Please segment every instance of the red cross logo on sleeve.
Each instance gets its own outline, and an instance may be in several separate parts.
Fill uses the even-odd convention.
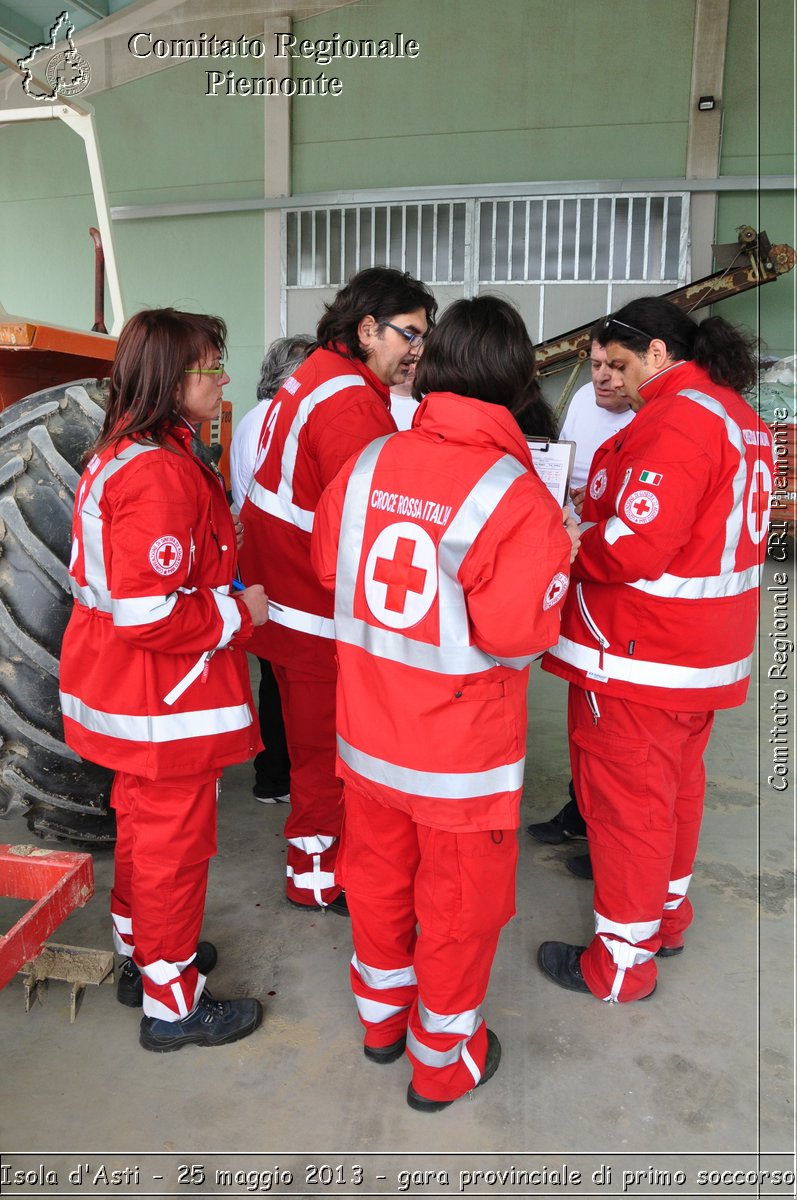
[[[387,590],[384,606],[389,610],[400,614],[404,612],[408,591],[422,594],[427,573],[424,569],[412,565],[416,542],[407,538],[398,538],[393,559],[377,558],[373,577],[376,582],[387,584]]]
[[[183,554],[182,546],[177,538],[167,535],[156,540],[152,545],[149,552],[149,562],[154,571],[162,575],[167,576],[176,572],[182,560]]]
[[[623,509],[624,514],[629,521],[638,525],[646,524],[652,521],[659,513],[660,505],[658,498],[654,493],[646,490],[639,490],[630,495],[625,502]]]

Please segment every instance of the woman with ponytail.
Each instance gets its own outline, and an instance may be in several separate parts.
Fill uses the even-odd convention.
[[[637,418],[595,454],[588,479],[579,552],[563,614],[562,637],[542,665],[570,682],[569,725],[573,781],[584,811],[594,878],[595,937],[588,947],[545,941],[537,958],[543,973],[558,985],[616,1003],[646,998],[656,989],[656,958],[680,954],[693,913],[687,892],[698,842],[705,783],[703,758],[716,709],[742,705],[748,689],[773,474],[770,432],[739,393],[754,385],[757,370],[750,338],[719,317],[697,324],[664,298],[644,296],[605,319],[598,341],[605,347],[616,391],[624,390]]]

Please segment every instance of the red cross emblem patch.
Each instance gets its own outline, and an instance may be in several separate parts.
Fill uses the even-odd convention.
[[[152,545],[149,552],[149,560],[152,567],[157,573],[166,576],[174,574],[182,561],[183,553],[182,547],[179,540],[169,534],[156,540]]]
[[[569,579],[563,572],[557,572],[553,578],[547,590],[543,599],[543,609],[548,610],[562,600],[569,586]]]
[[[369,608],[376,618],[386,626],[397,629],[408,628],[418,623],[428,612],[437,593],[438,582],[436,549],[433,540],[424,529],[409,522],[397,522],[384,528],[375,540],[368,555],[364,572],[365,597]]]
[[[607,484],[607,473],[605,468],[601,468],[592,479],[589,489],[590,495],[593,499],[598,500],[604,494]]]
[[[623,511],[627,519],[635,524],[641,525],[649,523],[658,515],[660,507],[659,500],[655,494],[647,490],[640,490],[633,493],[626,499]]]

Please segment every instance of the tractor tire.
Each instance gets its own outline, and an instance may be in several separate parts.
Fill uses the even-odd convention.
[[[113,843],[116,825],[109,801],[112,772],[82,759],[65,744],[58,689],[59,660],[62,639],[72,607],[68,576],[74,496],[86,451],[96,441],[103,419],[106,394],[100,381],[84,380],[32,394],[0,413],[0,816],[25,813],[30,830],[43,837],[65,839],[87,847]]]

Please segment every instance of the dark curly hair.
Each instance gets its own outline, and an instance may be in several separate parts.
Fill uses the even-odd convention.
[[[363,318],[370,315],[380,324],[390,320],[397,315],[424,309],[429,328],[433,326],[438,303],[426,285],[404,272],[392,268],[372,267],[361,271],[350,280],[325,307],[325,312],[318,323],[317,338],[319,346],[329,349],[336,344],[343,345],[350,357],[366,361],[366,352],[360,344],[358,327]]]
[[[633,300],[602,322],[597,340],[604,347],[612,340],[639,354],[644,353],[653,338],[663,341],[671,358],[693,361],[706,370],[714,382],[741,392],[750,389],[757,382],[758,366],[754,351],[758,340],[748,332],[738,329],[720,317],[709,317],[698,324],[679,308],[662,297],[650,296]]]

